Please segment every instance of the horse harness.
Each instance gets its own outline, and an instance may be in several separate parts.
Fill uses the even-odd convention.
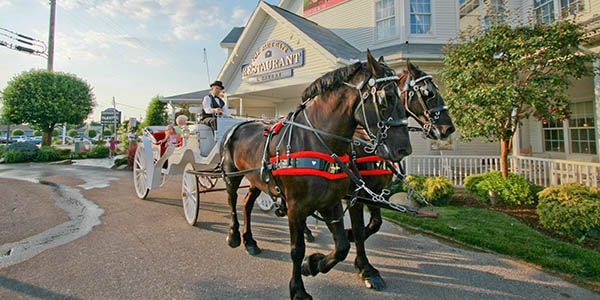
[[[436,90],[438,89],[437,85],[432,80],[432,75],[426,75],[412,80],[412,75],[409,74],[401,93],[408,93],[408,99],[404,102],[406,112],[421,124],[419,131],[423,131],[424,137],[430,132],[432,128],[438,121],[442,111],[447,111],[448,107],[444,105],[439,106],[429,109],[426,103],[436,98],[435,92],[428,88],[429,84],[427,82],[425,86],[418,85],[418,83],[429,80]],[[410,110],[409,105],[415,95],[416,95],[416,101],[422,106],[424,114],[429,120],[425,122],[418,118],[417,114]]]
[[[384,190],[381,194],[377,194],[367,187],[361,176],[393,174],[389,164],[382,159],[374,155],[358,158],[353,147],[363,145],[366,153],[374,153],[379,145],[383,143],[387,137],[387,131],[394,126],[409,126],[406,118],[396,120],[392,117],[384,118],[382,110],[386,110],[385,87],[389,84],[400,80],[396,75],[377,79],[371,77],[366,83],[368,88],[364,93],[365,81],[355,85],[344,82],[347,86],[358,89],[361,99],[354,112],[355,116],[362,116],[365,124],[364,128],[370,140],[368,141],[359,138],[349,139],[315,128],[311,123],[306,113],[306,104],[314,98],[308,99],[300,106],[298,110],[269,128],[264,133],[267,139],[263,155],[263,164],[260,170],[261,179],[267,183],[267,191],[274,202],[280,204],[275,213],[279,216],[284,216],[287,210],[285,196],[282,192],[277,181],[277,176],[310,175],[319,176],[332,180],[349,177],[356,186],[349,206],[345,209],[352,206],[358,198],[359,191],[363,190],[372,197],[374,202],[387,202],[386,198],[389,194],[389,190]],[[294,128],[304,129],[313,132],[319,141],[332,154],[310,151],[291,152],[291,142]],[[344,141],[351,146],[351,158],[347,154],[340,157],[329,149],[322,136],[328,137]],[[378,133],[371,132],[368,122],[365,101],[372,97],[376,111]],[[284,127],[283,137],[276,148],[276,153],[274,157],[269,157],[268,150],[273,135],[277,134]],[[307,124],[298,123],[295,120],[299,112],[303,113]],[[287,135],[286,153],[282,156],[279,150]],[[378,83],[384,83],[382,88],[377,89]],[[400,89],[396,86],[396,91],[400,96]],[[271,193],[271,183],[275,193]],[[323,219],[313,214],[313,216],[318,219]]]

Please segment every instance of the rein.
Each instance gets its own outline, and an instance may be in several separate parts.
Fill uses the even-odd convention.
[[[423,96],[428,97],[430,92],[427,88],[416,85],[419,83],[426,80],[432,80],[432,75],[426,75],[411,81],[411,75],[408,75],[405,85],[401,93],[408,93],[408,99],[404,102],[406,112],[418,122],[419,122],[423,130],[423,134],[426,136],[432,131],[433,125],[437,123],[440,117],[441,112],[448,110],[447,106],[443,105],[429,109]],[[428,119],[428,121],[424,122],[419,118],[417,114],[412,111],[409,106],[410,101],[416,94],[417,100],[422,107],[425,115]],[[434,136],[438,136],[437,132],[434,130]],[[436,88],[438,86],[433,83]]]

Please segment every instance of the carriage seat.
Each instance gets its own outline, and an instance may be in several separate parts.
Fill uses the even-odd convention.
[[[165,132],[163,131],[159,131],[157,132],[153,132],[152,135],[157,141],[159,141],[165,138]],[[168,142],[166,142],[160,144],[161,148],[160,149],[160,155],[162,156],[165,152],[168,146]],[[174,146],[179,147],[183,144],[183,137],[180,136],[179,139],[178,143]]]

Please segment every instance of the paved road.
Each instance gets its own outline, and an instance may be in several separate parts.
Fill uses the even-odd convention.
[[[194,228],[185,222],[179,197],[181,177],[170,176],[165,187],[151,191],[147,201],[135,198],[130,172],[93,167],[22,164],[0,166],[0,299],[287,299],[291,268],[286,220],[256,209],[253,221],[256,238],[264,252],[254,258],[241,249],[230,249],[225,242],[228,223],[228,210],[223,191],[206,194],[201,197],[200,223]],[[306,290],[318,299],[600,299],[599,295],[519,262],[495,255],[458,248],[418,234],[410,233],[386,221],[381,232],[367,241],[371,261],[382,273],[388,286],[384,292],[365,289],[353,270],[354,249],[347,259],[328,273],[305,279]],[[321,223],[315,230],[316,242],[307,244],[307,253],[329,250],[332,240]]]

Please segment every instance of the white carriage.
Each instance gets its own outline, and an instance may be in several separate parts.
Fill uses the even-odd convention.
[[[157,144],[157,140],[164,136],[164,126],[155,126],[144,129],[136,150],[133,166],[133,177],[136,194],[141,199],[145,199],[148,195],[150,190],[160,188],[166,181],[166,176],[183,174],[181,193],[185,218],[189,224],[196,225],[199,209],[199,197],[202,192],[213,191],[218,179],[222,174],[216,169],[220,159],[219,146],[225,132],[235,124],[246,121],[248,119],[235,117],[225,117],[217,119],[217,130],[213,132],[212,128],[203,124],[190,124],[184,129],[179,145],[168,143],[164,145]],[[268,197],[260,197],[264,200],[260,207],[266,210],[272,208],[272,201]],[[190,108],[190,112],[199,113],[194,108]]]

